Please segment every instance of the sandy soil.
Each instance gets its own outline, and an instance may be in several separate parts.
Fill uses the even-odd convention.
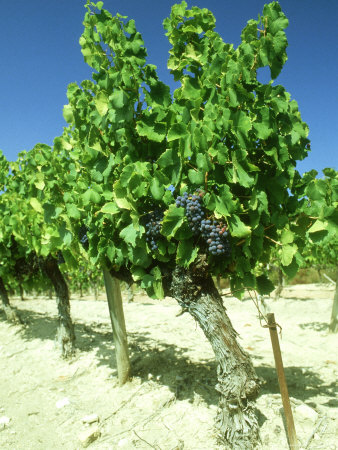
[[[5,450],[25,450],[82,449],[83,433],[95,431],[99,437],[89,445],[93,449],[154,449],[169,450],[194,449],[208,450],[224,448],[217,445],[213,429],[213,422],[217,407],[217,395],[214,389],[216,378],[216,367],[210,346],[200,329],[188,314],[176,318],[180,310],[175,300],[154,301],[140,293],[136,295],[134,303],[124,303],[133,372],[132,380],[122,387],[118,386],[113,342],[107,305],[102,292],[99,300],[72,298],[72,315],[75,323],[78,352],[70,362],[60,359],[54,347],[56,324],[56,301],[43,298],[25,300],[12,299],[12,303],[20,313],[25,322],[23,326],[8,324],[0,311],[0,449]],[[337,417],[338,403],[335,390],[338,370],[337,363],[337,336],[327,333],[334,289],[328,285],[293,285],[285,289],[282,298],[277,302],[266,298],[267,305],[282,328],[281,348],[300,447],[311,449],[338,449]],[[264,382],[257,404],[262,443],[259,449],[278,450],[288,448],[283,420],[282,408],[268,329],[260,327],[256,306],[250,299],[240,301],[225,295],[224,300],[229,315],[240,336],[240,343],[251,355],[258,374]],[[98,415],[98,421],[90,425],[83,423],[83,417],[92,414]]]

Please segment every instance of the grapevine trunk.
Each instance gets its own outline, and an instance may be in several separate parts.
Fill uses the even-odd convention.
[[[216,427],[218,436],[221,442],[227,445],[232,449],[248,449],[255,448],[259,439],[259,432],[254,403],[259,391],[259,380],[255,372],[249,356],[239,345],[236,339],[237,335],[226,313],[221,296],[216,288],[212,279],[208,272],[203,270],[203,264],[193,269],[184,269],[178,266],[174,271],[171,283],[171,295],[176,298],[181,307],[186,310],[197,320],[213,349],[218,365],[218,383],[215,389],[220,393],[219,408],[216,419]]]
[[[3,308],[7,319],[8,321],[16,323],[21,323],[21,321],[19,317],[15,311],[11,306],[9,302],[9,299],[7,291],[3,282],[2,278],[0,276],[0,295],[2,303]]]
[[[74,352],[75,337],[74,328],[70,314],[70,304],[68,287],[55,259],[51,257],[49,257],[42,262],[43,270],[50,280],[55,289],[58,312],[58,325],[56,338],[56,342],[59,347],[63,357],[70,357]]]

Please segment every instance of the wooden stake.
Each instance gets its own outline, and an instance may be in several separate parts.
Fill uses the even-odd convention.
[[[268,313],[267,315],[268,323],[272,345],[279,384],[282,400],[286,423],[287,432],[290,448],[293,450],[299,450],[298,444],[290,402],[284,371],[280,347],[278,337],[276,326],[275,318],[273,313]]]
[[[118,377],[119,379],[119,384],[122,385],[127,382],[130,376],[130,365],[128,347],[126,329],[123,308],[120,286],[119,281],[111,276],[109,270],[104,267],[103,272],[106,291],[113,333],[117,366]]]

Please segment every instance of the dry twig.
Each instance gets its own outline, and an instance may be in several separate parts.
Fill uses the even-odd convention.
[[[306,450],[309,446],[313,438],[317,432],[324,421],[326,418],[327,420],[327,416],[323,416],[325,417],[322,417],[314,429],[307,442],[305,446],[305,448]]]
[[[161,450],[159,446],[158,445],[154,446],[150,443],[144,439],[139,436],[135,430],[133,430],[134,434],[142,441],[148,445],[152,448],[156,450],[159,450],[157,449]]]

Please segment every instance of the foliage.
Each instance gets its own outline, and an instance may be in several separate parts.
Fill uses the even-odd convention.
[[[241,35],[242,42],[237,48],[224,42],[214,30],[216,20],[210,11],[195,7],[189,10],[185,2],[172,6],[170,17],[163,21],[171,47],[168,67],[180,86],[171,97],[169,88],[158,79],[155,66],[146,63],[146,52],[143,40],[133,21],[119,15],[115,17],[98,5],[88,2],[80,44],[86,62],[95,70],[92,81],[87,80],[78,85],[74,83],[68,87],[69,104],[64,108],[64,117],[70,125],[57,144],[80,164],[81,168],[71,194],[75,207],[85,212],[90,243],[89,252],[92,263],[107,258],[116,270],[125,266],[150,294],[160,297],[163,265],[173,268],[177,264],[188,268],[202,253],[200,242],[191,232],[183,208],[175,206],[175,197],[200,188],[204,190],[203,205],[207,218],[224,222],[230,234],[232,253],[228,259],[208,254],[209,269],[215,274],[225,272],[230,276],[232,288],[255,287],[262,293],[271,290],[272,286],[264,275],[255,278],[252,271],[260,261],[268,261],[270,251],[279,232],[283,232],[283,262],[284,266],[297,265],[297,240],[300,229],[289,219],[295,212],[295,194],[290,195],[296,175],[296,161],[306,157],[309,146],[307,125],[301,120],[297,104],[282,86],[257,82],[257,69],[269,66],[273,80],[278,76],[286,59],[287,40],[284,31],[288,22],[277,1],[266,5],[259,20],[250,20]],[[165,211],[161,232],[163,237],[157,250],[152,250],[147,243],[141,218],[157,209]]]
[[[299,187],[306,197],[304,203],[304,211],[309,217],[306,246],[303,253],[304,267],[314,266],[318,268],[322,268],[337,267],[338,263],[338,182],[338,172],[330,168],[323,169],[324,177],[319,179],[315,177],[319,174],[315,170],[304,175],[302,182]]]
[[[206,252],[210,273],[230,277],[232,290],[239,292],[245,287],[255,288],[261,293],[268,293],[273,287],[261,268],[270,260],[271,252],[278,253],[285,273],[291,277],[302,262],[302,252],[307,236],[318,237],[336,218],[331,205],[327,205],[325,218],[319,210],[325,189],[312,172],[301,178],[295,168],[297,160],[303,159],[309,151],[308,128],[301,118],[296,101],[281,86],[274,83],[286,60],[287,39],[284,30],[289,23],[276,1],[265,6],[259,20],[250,20],[242,32],[240,46],[225,43],[215,30],[215,18],[209,10],[195,7],[188,9],[186,2],[174,6],[164,24],[171,47],[168,68],[180,85],[171,96],[169,88],[157,78],[156,66],[147,63],[145,44],[133,21],[119,15],[113,16],[99,3],[88,2],[80,44],[85,61],[94,69],[92,80],[69,84],[67,94],[69,102],[64,109],[64,116],[69,125],[55,141],[53,148],[40,144],[28,153],[22,153],[1,182],[7,189],[0,202],[9,213],[1,227],[14,236],[18,243],[39,255],[62,253],[68,266],[75,267],[78,256],[89,258],[92,265],[108,264],[117,272],[126,268],[151,296],[163,296],[162,278],[165,271],[178,265],[189,268]],[[206,247],[202,234],[193,232],[188,212],[175,201],[186,192],[203,192],[199,214],[219,227],[230,241],[231,254],[212,254]],[[146,219],[157,211],[163,213],[158,244],[152,245],[146,234]],[[272,80],[264,85],[257,80],[257,69],[269,66]],[[77,234],[85,226],[90,248],[80,245]],[[2,175],[9,164],[1,158]],[[306,205],[306,197],[311,199],[311,214]],[[320,194],[314,194],[319,186]]]

